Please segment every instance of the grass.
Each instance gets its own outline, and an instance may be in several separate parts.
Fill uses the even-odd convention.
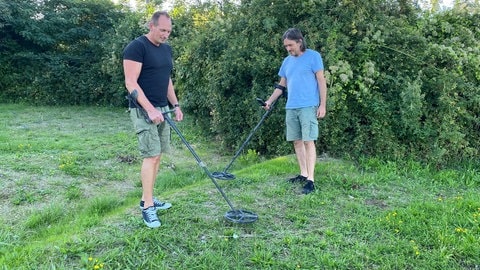
[[[472,165],[438,171],[410,161],[399,164],[373,158],[362,160],[358,164],[326,157],[319,158],[316,170],[317,192],[306,196],[300,194],[301,186],[287,183],[285,179],[298,173],[294,155],[266,159],[249,150],[238,159],[232,170],[238,179],[218,182],[236,208],[251,210],[259,215],[259,220],[252,224],[235,224],[227,222],[222,216],[231,209],[176,135],[172,135],[173,152],[162,159],[161,172],[157,180],[156,195],[173,203],[175,207],[159,213],[163,225],[158,229],[148,229],[141,219],[138,203],[140,195],[139,170],[141,161],[136,151],[136,140],[125,109],[88,107],[31,107],[23,105],[1,104],[0,109],[0,213],[0,269],[480,269],[480,183],[479,168]],[[232,157],[223,155],[208,138],[202,138],[186,118],[178,127],[211,171],[221,171]]]

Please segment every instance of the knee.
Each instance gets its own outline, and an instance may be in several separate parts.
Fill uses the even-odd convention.
[[[304,144],[304,142],[299,140],[297,140],[293,142],[294,146],[300,146]]]
[[[306,147],[315,147],[315,141],[304,141],[305,148]]]

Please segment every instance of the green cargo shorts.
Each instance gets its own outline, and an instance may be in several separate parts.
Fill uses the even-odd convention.
[[[162,153],[167,153],[170,149],[170,128],[169,124],[165,121],[158,125],[152,124],[147,123],[144,118],[142,114],[135,108],[130,108],[130,117],[133,123],[135,131],[137,135],[139,149],[141,157],[145,158],[150,157],[158,156]],[[157,107],[156,109],[162,112],[168,111],[170,107],[166,106],[167,107]]]
[[[319,135],[318,124],[318,120],[316,114],[318,108],[316,105],[311,107],[302,108],[296,109],[286,109],[286,137],[287,141],[294,141],[298,140],[307,141],[313,141],[317,140]]]

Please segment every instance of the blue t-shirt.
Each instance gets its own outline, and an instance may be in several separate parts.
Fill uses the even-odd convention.
[[[286,105],[286,109],[295,109],[315,106],[319,106],[319,98],[318,83],[316,79],[315,73],[324,69],[322,57],[319,52],[309,49],[307,49],[302,55],[297,57],[289,55],[283,61],[278,74],[281,77],[286,78],[288,93],[288,97]]]
[[[148,100],[156,107],[162,107],[168,105],[167,93],[170,76],[173,68],[172,51],[171,46],[165,43],[156,46],[150,42],[146,36],[140,36],[127,45],[123,52],[123,59],[142,63],[141,71],[137,82],[144,92]],[[134,107],[132,103],[129,107]]]

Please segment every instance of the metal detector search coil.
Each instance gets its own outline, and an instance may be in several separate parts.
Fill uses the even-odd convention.
[[[224,217],[228,220],[235,223],[250,223],[254,222],[258,219],[258,215],[250,211],[238,209],[236,210],[232,210],[227,212]]]

